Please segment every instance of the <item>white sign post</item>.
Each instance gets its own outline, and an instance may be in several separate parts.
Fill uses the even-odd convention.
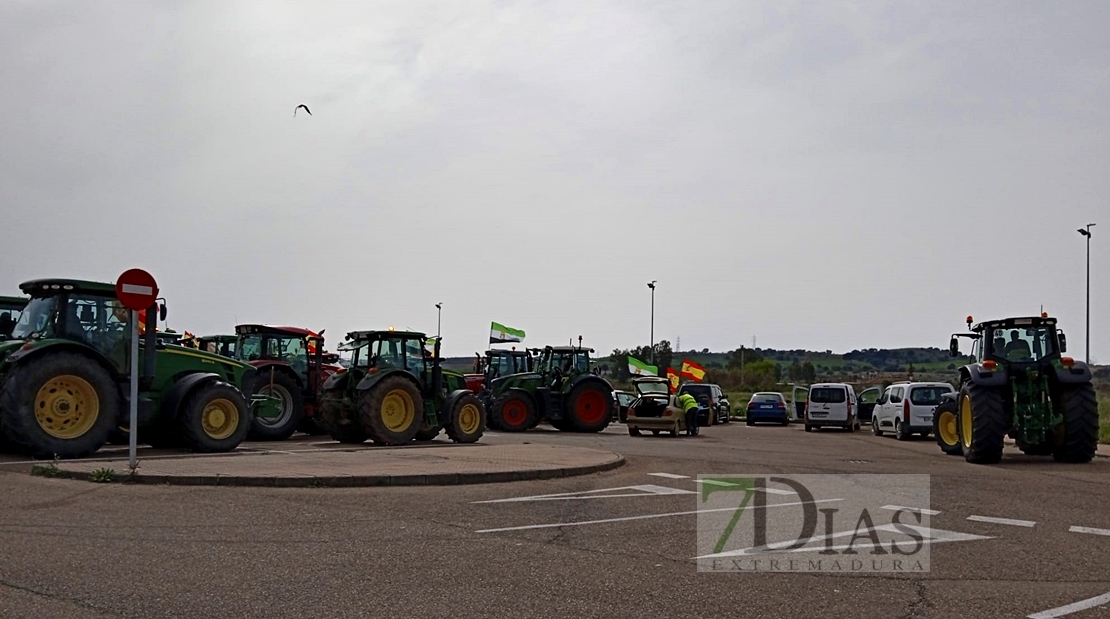
[[[139,312],[131,309],[131,352],[129,418],[129,466],[133,472],[137,466],[137,441],[138,407],[139,357]],[[151,355],[154,351],[147,351]]]
[[[129,401],[129,464],[133,473],[137,466],[137,447],[138,419],[140,310],[154,310],[158,292],[157,283],[150,274],[140,269],[131,269],[121,274],[116,283],[116,296],[123,305],[130,310],[131,354]],[[147,316],[146,329],[157,329],[158,316]],[[146,355],[155,355],[152,346],[147,346]]]

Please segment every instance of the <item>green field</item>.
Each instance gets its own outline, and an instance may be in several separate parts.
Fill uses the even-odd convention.
[[[1099,401],[1098,406],[1100,415],[1099,434],[1099,442],[1105,444],[1110,444],[1110,392],[1103,392],[1099,394]]]

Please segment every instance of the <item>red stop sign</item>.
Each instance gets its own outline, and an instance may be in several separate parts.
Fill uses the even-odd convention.
[[[148,309],[155,301],[159,292],[155,279],[147,272],[141,269],[130,269],[118,277],[116,284],[116,295],[126,308],[137,311]]]

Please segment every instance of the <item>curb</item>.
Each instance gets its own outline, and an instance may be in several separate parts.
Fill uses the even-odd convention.
[[[216,476],[133,475],[117,474],[116,479],[110,483],[188,486],[277,487],[281,488],[326,487],[344,488],[361,487],[439,486],[498,483],[579,476],[611,470],[622,466],[627,462],[621,454],[614,454],[616,458],[601,464],[553,469],[539,469],[485,473],[450,473],[423,475],[384,475],[296,477]],[[60,469],[50,477],[92,482],[92,473]]]

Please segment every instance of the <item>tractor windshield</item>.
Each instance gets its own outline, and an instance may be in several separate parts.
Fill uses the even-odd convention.
[[[1037,362],[1055,353],[1054,333],[1051,328],[1043,326],[1028,328],[1001,328],[992,330],[992,341],[991,356],[1011,362]]]
[[[241,337],[237,347],[238,359],[248,361],[262,359],[263,345],[263,337],[258,334],[254,334]]]
[[[33,298],[24,309],[12,331],[12,338],[17,339],[25,339],[30,337],[34,334],[38,334],[44,337],[49,337],[53,335],[53,316],[57,297]]]

